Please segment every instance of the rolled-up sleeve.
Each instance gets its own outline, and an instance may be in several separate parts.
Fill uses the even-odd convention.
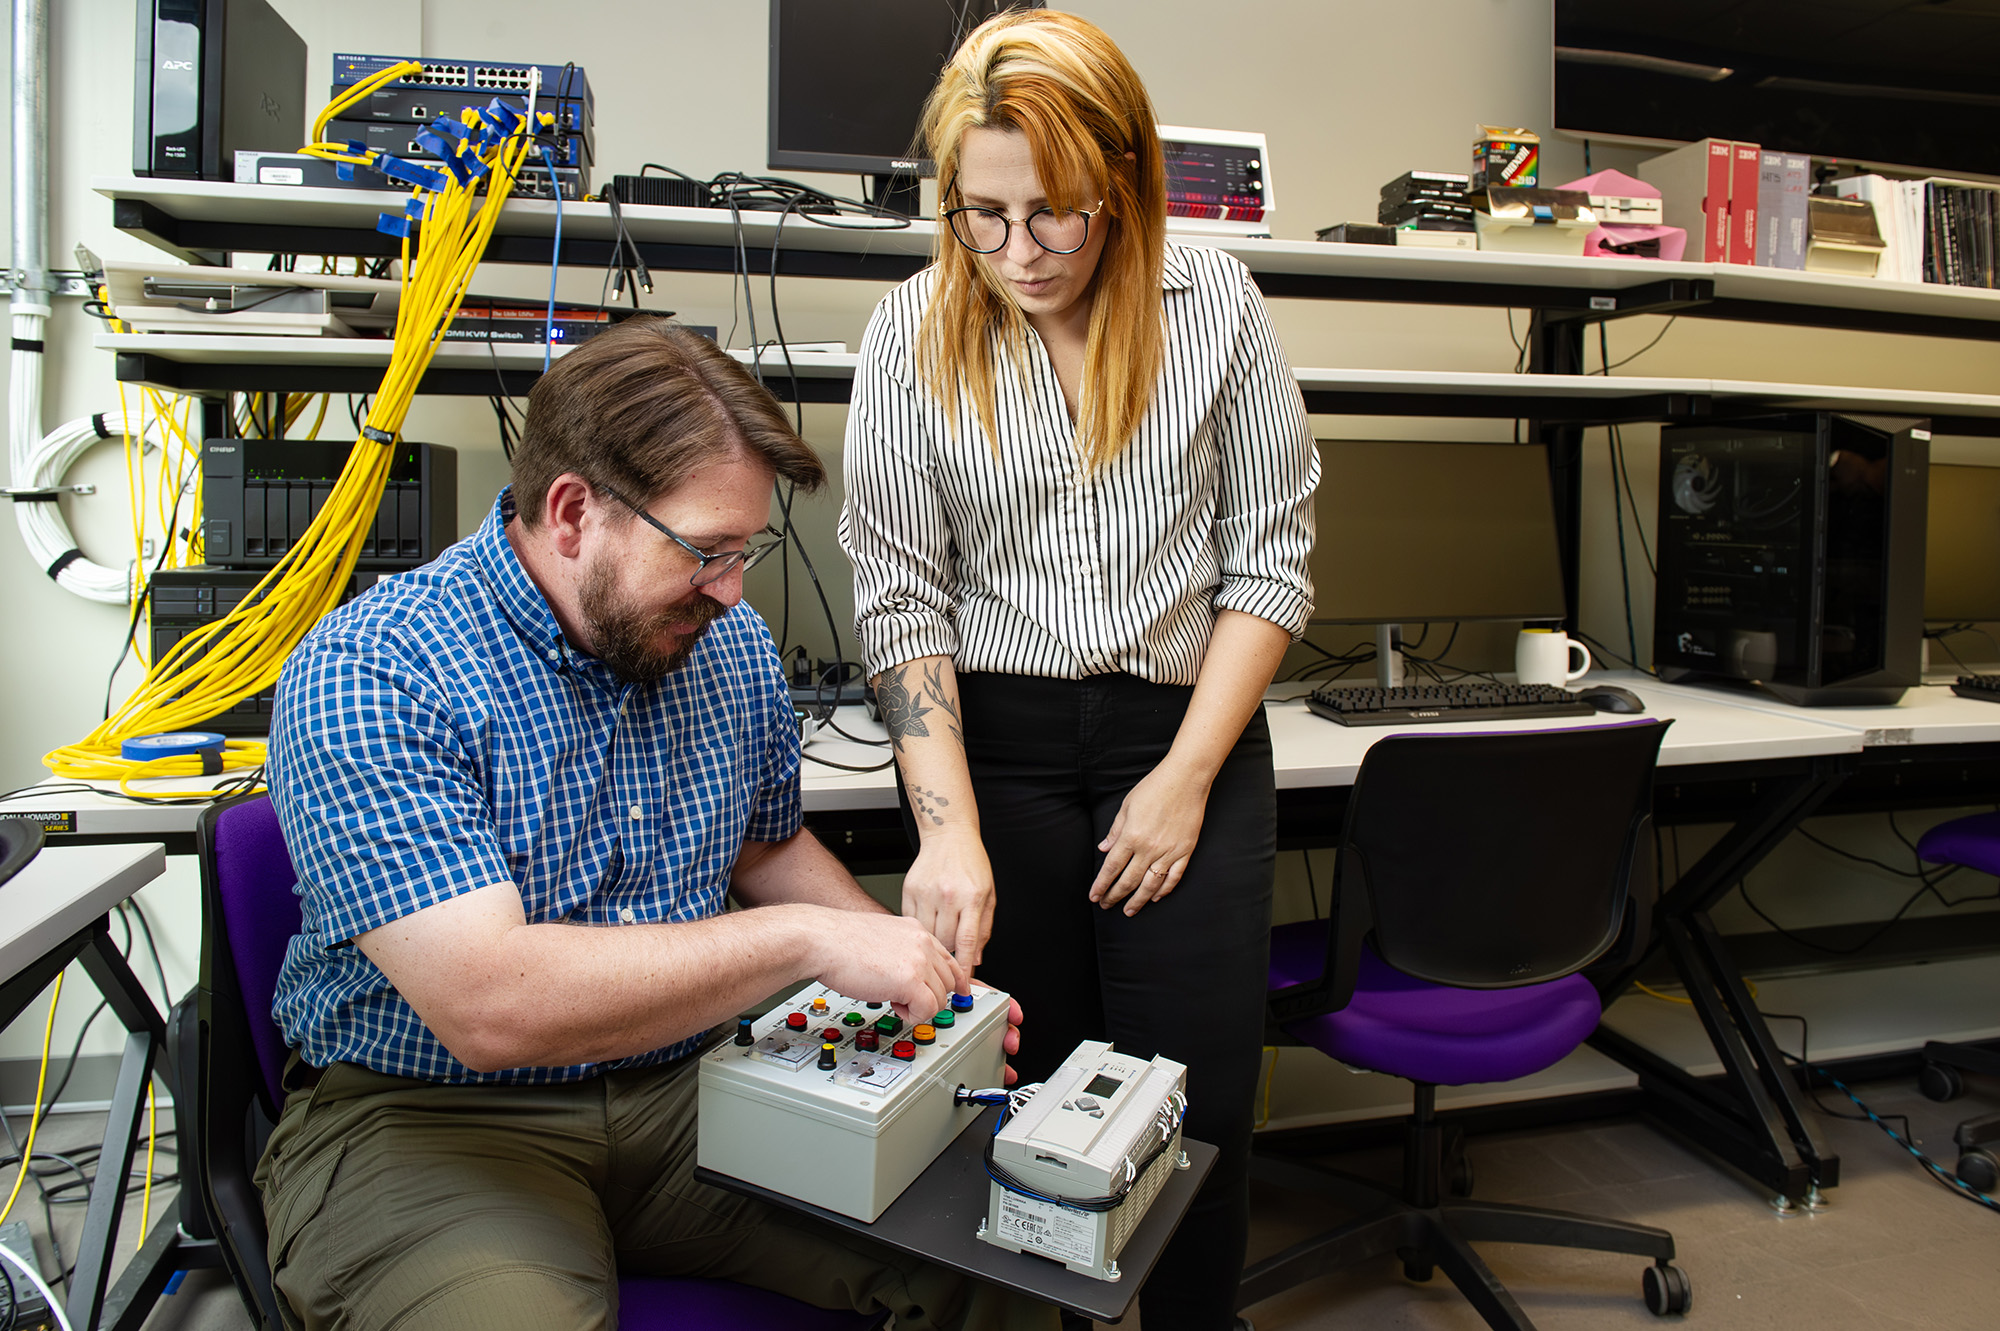
[[[925,412],[914,380],[908,350],[891,317],[891,302],[910,295],[906,287],[879,306],[864,337],[855,376],[844,444],[845,499],[838,534],[855,572],[855,633],[869,675],[926,655],[956,656],[959,645],[954,558],[950,528],[927,447]]]
[[[1303,635],[1314,604],[1309,562],[1315,534],[1314,495],[1320,476],[1319,459],[1300,391],[1280,346],[1263,300],[1246,271],[1243,277],[1243,312],[1218,410],[1220,474],[1216,532],[1222,578],[1215,597],[1215,607],[1249,613],[1285,628],[1296,639]]]
[[[486,791],[444,704],[432,673],[377,640],[328,635],[309,640],[286,664],[272,725],[270,788],[291,858],[300,878],[309,924],[317,924],[323,945],[338,946],[406,915],[477,888],[511,880]]]

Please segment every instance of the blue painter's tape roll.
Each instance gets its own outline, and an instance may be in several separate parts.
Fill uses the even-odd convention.
[[[130,761],[144,761],[175,756],[196,755],[201,756],[203,775],[214,775],[220,773],[225,736],[217,732],[184,731],[161,733],[136,737],[122,741],[120,749],[121,758]]]

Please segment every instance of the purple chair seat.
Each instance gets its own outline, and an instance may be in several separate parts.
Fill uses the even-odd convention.
[[[888,1314],[869,1314],[821,1309],[759,1288],[721,1281],[673,1278],[629,1277],[619,1280],[620,1309],[618,1323],[621,1331],[711,1331],[718,1328],[769,1328],[773,1331],[858,1331],[879,1326]]]
[[[1923,859],[1931,862],[1962,865],[1987,874],[2000,875],[2000,813],[1985,813],[1952,820],[1932,828],[1919,839],[1916,851]]]
[[[1347,1008],[1285,1026],[1288,1033],[1342,1062],[1419,1082],[1446,1085],[1507,1081],[1548,1068],[1574,1050],[1597,1026],[1602,1011],[1595,988],[1579,974],[1542,984],[1502,990],[1474,990],[1437,985],[1397,972],[1364,946],[1354,996]],[[1275,989],[1314,980],[1323,973],[1327,949],[1325,920],[1283,925],[1273,929],[1270,986]]]

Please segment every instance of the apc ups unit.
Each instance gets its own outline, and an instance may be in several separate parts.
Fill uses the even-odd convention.
[[[237,150],[297,152],[305,136],[306,45],[265,0],[138,0],[135,40],[134,129],[134,173],[141,176],[215,180],[232,180]]]
[[[259,570],[275,565],[303,535],[330,496],[353,444],[291,439],[210,438],[203,447],[203,552],[208,564]],[[399,441],[374,526],[362,544],[356,568],[383,571],[406,570],[431,561],[457,539],[456,454],[449,446]]]
[[[1660,678],[1716,677],[1751,681],[1798,705],[1891,705],[1921,678],[1929,439],[1928,422],[1874,422],[1825,413],[1804,413],[1721,424],[1662,428],[1654,656]]]
[[[229,614],[253,591],[269,570],[233,569],[202,565],[155,572],[149,582],[149,636],[154,662],[160,661],[180,640],[197,629]],[[184,728],[234,735],[260,735],[268,732],[276,687],[236,703],[229,711]],[[373,585],[381,575],[356,573],[352,578],[341,603]]]

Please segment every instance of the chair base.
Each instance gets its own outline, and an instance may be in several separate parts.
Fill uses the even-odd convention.
[[[1374,1183],[1321,1166],[1259,1154],[1252,1157],[1251,1174],[1256,1180],[1324,1198],[1359,1215],[1340,1227],[1308,1239],[1246,1269],[1238,1288],[1237,1307],[1244,1308],[1319,1276],[1397,1256],[1407,1277],[1423,1282],[1441,1268],[1491,1328],[1530,1331],[1534,1323],[1471,1246],[1472,1242],[1495,1241],[1568,1247],[1653,1258],[1655,1265],[1646,1271],[1642,1293],[1652,1311],[1662,1316],[1687,1311],[1692,1295],[1685,1273],[1670,1264],[1676,1252],[1671,1234],[1659,1228],[1536,1207],[1439,1197],[1446,1164],[1458,1151],[1444,1147],[1439,1130],[1428,1114],[1428,1087],[1420,1086],[1414,1143],[1419,1162],[1401,1196]],[[1468,1169],[1460,1177],[1469,1185]]]

